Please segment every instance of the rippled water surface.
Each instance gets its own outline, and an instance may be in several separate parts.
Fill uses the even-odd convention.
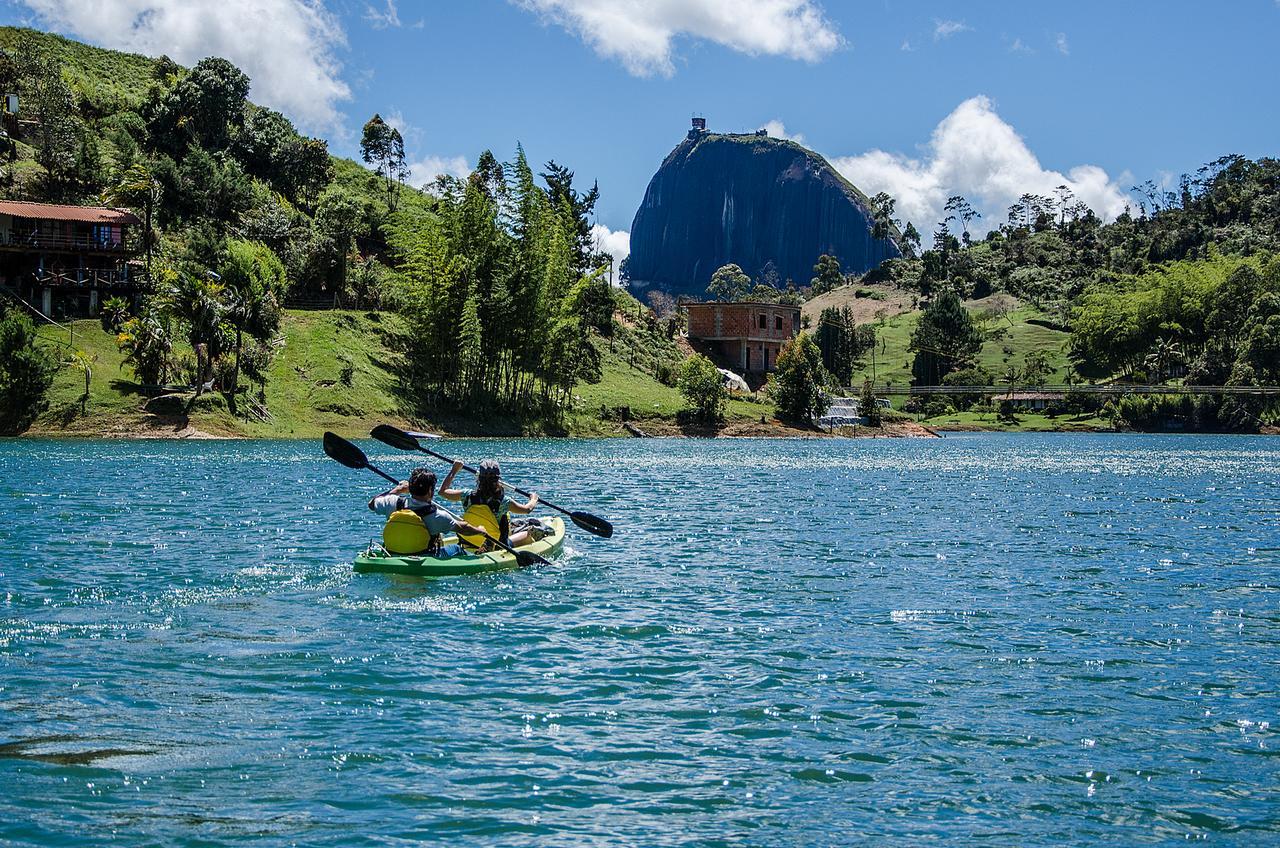
[[[380,481],[327,460],[316,443],[0,442],[0,844],[383,844],[446,839],[452,844],[661,845],[834,845],[944,841],[994,845],[1131,844],[1195,840],[1231,845],[1280,844],[1280,439],[1230,437],[965,435],[940,440],[770,441],[442,442],[447,451],[472,459],[496,455],[510,480],[532,483],[561,504],[605,514],[619,527],[611,542],[576,532],[553,567],[436,581],[351,573],[350,559],[379,526],[363,505]],[[403,476],[411,467],[406,455],[366,442],[374,461]]]

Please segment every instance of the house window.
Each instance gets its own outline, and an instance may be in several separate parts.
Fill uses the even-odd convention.
[[[765,329],[767,325],[766,320],[767,322],[766,316],[763,314],[758,315],[757,324],[759,329]]]
[[[783,329],[783,318],[779,315],[775,315],[775,330],[779,331]]]

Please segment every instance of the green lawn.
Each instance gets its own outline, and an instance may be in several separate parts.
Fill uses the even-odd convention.
[[[1043,431],[1092,431],[1113,429],[1110,422],[1095,416],[1087,415],[1080,416],[1064,414],[1052,417],[1039,413],[1018,413],[1012,422],[999,421],[993,412],[964,411],[919,420],[923,424],[935,430],[958,429],[984,429],[1020,432]]]
[[[1007,320],[1002,317],[988,327],[1002,337],[989,339],[982,347],[976,363],[992,372],[998,381],[1010,365],[1021,369],[1027,352],[1038,350],[1046,352],[1053,372],[1046,380],[1051,383],[1063,381],[1069,364],[1066,351],[1068,333],[1029,323],[1029,319],[1046,318],[1044,314],[1031,307],[1024,306],[1009,313]],[[876,384],[908,385],[912,380],[911,367],[914,355],[907,347],[921,314],[917,311],[894,317],[877,326],[877,344],[874,360]],[[873,358],[868,355],[860,368],[855,371],[852,382],[857,387],[872,376]]]
[[[265,422],[231,416],[221,395],[206,395],[192,412],[188,423],[197,429],[220,435],[313,438],[327,429],[350,435],[364,435],[373,424],[383,421],[406,422],[396,391],[395,355],[387,342],[404,330],[401,320],[394,314],[351,311],[312,312],[288,310],[282,321],[283,344],[271,365],[266,389],[267,405],[273,420]],[[48,396],[48,409],[38,418],[32,432],[92,435],[135,428],[145,417],[142,407],[147,399],[138,388],[114,341],[96,320],[78,320],[68,327],[43,326],[39,334],[64,362],[74,346],[94,359],[88,398],[83,414],[84,373],[66,364],[58,372]],[[344,358],[352,364],[351,385],[341,383]],[[179,344],[179,355],[190,350]]]
[[[580,384],[575,390],[575,410],[571,417],[571,431],[581,435],[602,435],[616,432],[615,422],[600,420],[601,406],[611,410],[619,407],[629,407],[632,418],[642,422],[646,419],[672,419],[689,404],[675,387],[665,385],[655,377],[659,362],[677,366],[681,360],[679,352],[673,343],[644,332],[623,328],[611,351],[608,341],[601,341],[603,376],[598,384]],[[773,404],[731,399],[726,410],[726,417],[757,420],[762,414],[773,415]]]

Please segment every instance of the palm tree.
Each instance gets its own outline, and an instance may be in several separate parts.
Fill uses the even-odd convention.
[[[92,374],[92,366],[97,360],[97,354],[91,355],[80,349],[76,349],[69,357],[67,364],[83,372],[85,381],[85,389],[82,398],[82,415],[87,414],[87,403],[90,391],[90,382]]]
[[[1183,352],[1177,342],[1168,338],[1161,338],[1155,344],[1145,359],[1147,366],[1155,369],[1156,375],[1155,384],[1163,383],[1168,368],[1172,365],[1181,363],[1184,359]]]
[[[120,205],[142,210],[144,215],[144,245],[147,276],[151,279],[152,267],[153,231],[152,226],[153,214],[160,201],[162,194],[162,188],[144,165],[135,162],[122,176],[120,181],[104,193],[106,203]]]
[[[221,352],[222,336],[222,322],[229,308],[223,284],[212,277],[189,274],[181,274],[178,279],[178,285],[173,294],[172,308],[175,315],[186,323],[188,330],[188,340],[196,356],[197,373],[196,388],[194,400],[200,396],[211,374],[213,362]]]
[[[1000,381],[1007,383],[1009,387],[1009,397],[1011,397],[1014,389],[1022,374],[1013,364],[1009,365]]]

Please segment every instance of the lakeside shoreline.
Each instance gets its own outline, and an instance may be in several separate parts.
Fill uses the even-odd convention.
[[[328,429],[346,437],[361,438],[376,424],[389,423],[406,429],[431,432],[447,438],[526,439],[706,439],[882,439],[941,438],[950,433],[979,433],[983,432],[1101,434],[1136,433],[1197,435],[1211,433],[1184,429],[1138,430],[1108,426],[1098,419],[1071,419],[1025,416],[1014,422],[964,421],[948,415],[920,421],[903,418],[887,419],[880,428],[842,427],[833,430],[793,425],[767,415],[758,419],[732,418],[715,428],[683,423],[673,416],[657,416],[624,421],[571,418],[561,432],[517,432],[518,423],[478,419],[469,427],[468,422],[452,421],[446,425],[422,419],[376,413],[344,418],[328,416],[279,432],[236,432],[234,423],[224,415],[166,415],[114,412],[77,418],[67,426],[40,418],[28,431],[7,437],[16,439],[101,440],[141,441],[160,440],[228,440],[301,441],[319,438]],[[1280,435],[1280,426],[1263,426],[1258,432],[1239,435]]]

